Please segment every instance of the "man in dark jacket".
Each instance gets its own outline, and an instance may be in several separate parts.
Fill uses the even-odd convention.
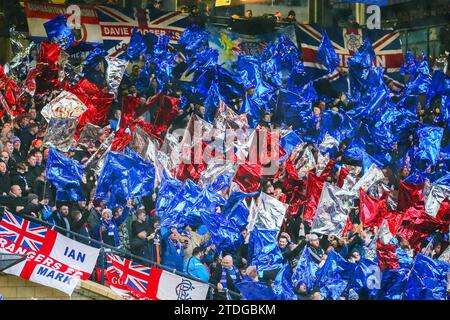
[[[67,205],[64,204],[59,207],[59,209],[54,211],[51,216],[48,222],[49,222],[61,228],[66,230],[71,231],[71,227],[69,213],[69,209]],[[67,237],[71,237],[69,233],[65,233]],[[59,232],[64,234],[64,233],[64,232],[57,230]]]
[[[93,207],[93,203],[89,203],[89,206],[84,208],[82,212],[79,210],[74,210],[70,212],[70,218],[71,216],[70,225],[71,231],[72,231],[85,237],[89,239],[89,232],[87,228],[87,221],[90,215],[90,211]],[[90,241],[84,238],[80,237],[74,236],[74,240],[78,241],[87,245],[89,245]]]
[[[153,242],[155,238],[157,230],[154,229],[146,220],[146,216],[145,209],[138,209],[136,213],[136,220],[132,222],[131,230],[131,234],[130,245],[132,254],[136,255],[149,260],[153,260]]]
[[[238,269],[233,265],[233,258],[228,255],[223,258],[220,265],[217,266],[212,275],[209,282],[217,286],[217,288],[214,293],[214,300],[227,300],[226,290],[228,290],[239,293],[236,283],[239,283],[242,279]],[[232,295],[231,296],[234,300],[239,298]]]
[[[24,196],[28,194],[28,193],[31,189],[29,185],[25,176],[25,174],[27,171],[27,166],[23,163],[19,163],[17,164],[16,165],[16,170],[11,175],[11,184],[20,186],[21,189]]]
[[[11,181],[9,172],[8,172],[6,163],[2,161],[0,161],[0,195],[4,195],[8,193],[10,189],[11,185]]]
[[[326,259],[325,251],[320,247],[319,237],[315,234],[311,234],[309,240],[309,249],[311,258],[318,264],[320,264],[322,260]]]

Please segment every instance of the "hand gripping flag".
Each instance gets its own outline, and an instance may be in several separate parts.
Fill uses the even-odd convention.
[[[28,259],[3,271],[6,273],[15,275],[27,280],[46,286],[51,287],[71,295],[80,280],[87,280],[90,276],[96,264],[97,258],[99,254],[99,249],[94,248],[68,238],[54,230],[49,229],[12,214],[5,209],[3,217],[0,223],[0,252],[19,254],[26,254]]]

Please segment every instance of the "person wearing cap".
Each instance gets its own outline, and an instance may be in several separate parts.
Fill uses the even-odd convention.
[[[22,216],[29,217],[37,218],[39,217],[39,213],[44,207],[44,205],[48,203],[48,200],[43,200],[40,204],[39,201],[38,196],[35,194],[29,193],[26,198],[27,202],[25,206],[22,210],[18,211],[17,213]]]
[[[320,246],[319,238],[316,233],[315,235],[314,233],[309,236],[309,250],[311,258],[318,264],[320,264],[324,259],[325,255],[325,251]]]
[[[15,163],[19,163],[23,161],[24,160],[24,156],[21,150],[21,140],[16,135],[12,140],[13,146],[13,150],[11,156]]]
[[[210,275],[208,270],[202,262],[204,255],[204,250],[200,247],[195,247],[192,252],[192,256],[184,260],[184,272],[196,278],[206,282],[210,280]]]

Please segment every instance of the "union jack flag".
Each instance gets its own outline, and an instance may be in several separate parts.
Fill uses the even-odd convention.
[[[5,239],[21,247],[34,251],[40,251],[45,239],[48,228],[39,225],[22,218],[14,215],[5,208],[4,207],[4,212],[3,217],[0,223],[0,237]]]
[[[111,56],[119,56],[126,50],[126,46],[129,42],[133,28],[136,27],[144,34],[150,32],[156,34],[157,36],[172,33],[172,41],[176,42],[184,30],[189,24],[189,19],[187,14],[183,14],[179,12],[169,12],[159,11],[155,13],[144,9],[132,8],[125,8],[120,10],[105,6],[95,6],[99,20],[103,42],[105,48]]]
[[[342,28],[320,28],[319,26],[311,25],[298,24],[301,46],[303,57],[304,65],[308,75],[306,82],[322,77],[326,77],[330,80],[335,80],[347,72],[348,72],[348,61],[362,44],[365,38],[369,39],[376,54],[376,58],[373,62],[374,66],[383,68],[385,75],[399,87],[401,87],[399,71],[403,61],[403,56],[400,39],[400,33],[392,31]],[[340,59],[340,63],[334,73],[328,75],[325,67],[318,61],[316,57],[322,37],[322,30],[325,30],[329,36],[334,49]]]
[[[136,263],[124,258],[118,256],[113,254],[107,254],[107,272],[114,273],[118,274],[120,278],[124,285],[128,287],[131,291],[135,291],[139,293],[146,294],[149,282],[150,274],[150,268]]]

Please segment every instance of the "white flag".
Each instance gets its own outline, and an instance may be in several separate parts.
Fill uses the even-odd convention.
[[[328,235],[333,235],[341,237],[347,222],[352,207],[353,201],[356,197],[354,193],[350,191],[343,190],[330,184],[326,181],[324,185],[319,203],[313,220],[311,232]]]

